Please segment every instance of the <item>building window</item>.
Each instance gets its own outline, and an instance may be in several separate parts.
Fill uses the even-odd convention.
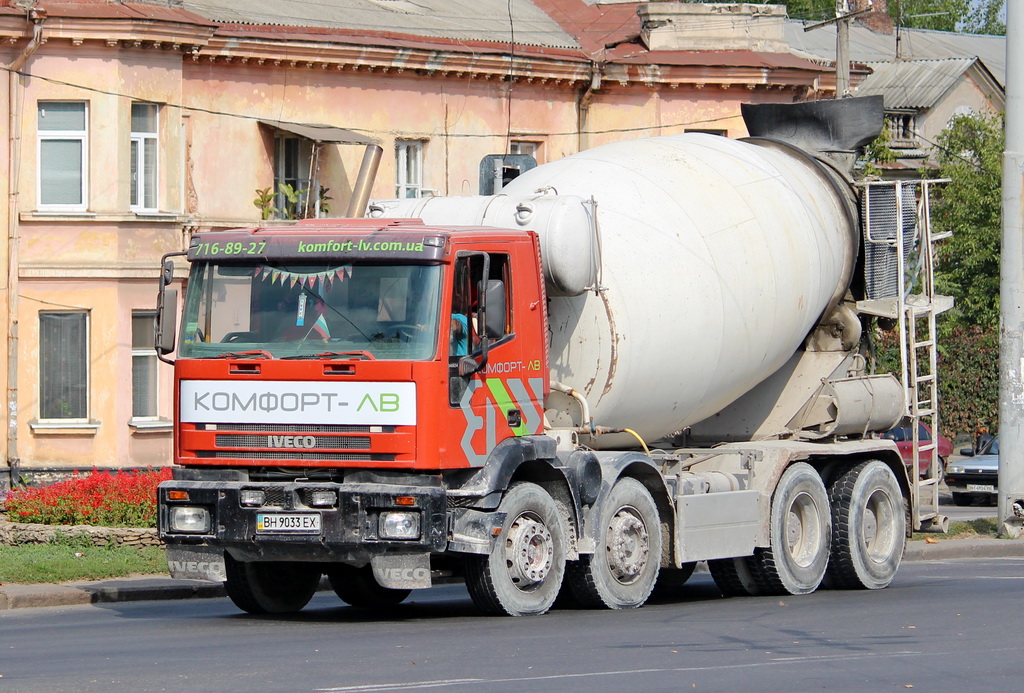
[[[158,206],[157,201],[157,185],[158,167],[157,126],[158,108],[155,104],[133,103],[131,107],[131,166],[130,179],[131,183],[130,206],[135,211],[156,211]]]
[[[158,415],[158,396],[157,359],[154,347],[155,311],[132,311],[132,415],[133,419],[148,418],[155,419]]]
[[[397,141],[396,146],[396,169],[397,175],[396,188],[397,198],[418,198],[422,196],[423,190],[423,181],[422,172],[424,141]]]
[[[316,149],[312,141],[301,137],[278,135],[275,138],[274,163],[274,182],[276,217],[280,219],[294,219],[312,216],[307,208],[311,188],[313,184],[319,189],[316,179]]]
[[[509,154],[516,155],[524,155],[529,156],[539,163],[538,155],[539,143],[526,141],[516,141],[514,140],[510,142],[509,149]]]
[[[39,340],[40,418],[46,420],[88,420],[88,351],[87,314],[83,312],[40,312],[39,317]]]
[[[81,211],[86,208],[87,169],[86,163],[87,141],[87,108],[85,102],[70,102],[54,101],[38,103],[37,131],[38,135],[38,208],[52,210]]]

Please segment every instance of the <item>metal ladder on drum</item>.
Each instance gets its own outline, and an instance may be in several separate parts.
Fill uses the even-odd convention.
[[[912,435],[912,466],[909,471],[915,510],[914,529],[921,531],[945,531],[949,520],[939,510],[939,494],[942,472],[937,443],[939,428],[937,366],[936,316],[952,307],[952,298],[936,294],[934,283],[934,243],[951,234],[932,234],[930,222],[930,187],[947,180],[917,180],[913,181],[874,181],[858,183],[863,189],[861,204],[865,249],[865,279],[868,298],[857,303],[860,312],[897,320],[900,342],[901,381],[905,390],[909,425]],[[926,430],[931,432],[926,441],[921,439]]]

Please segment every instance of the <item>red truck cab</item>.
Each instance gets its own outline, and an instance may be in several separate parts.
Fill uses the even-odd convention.
[[[289,227],[253,228],[195,235],[186,257],[191,264],[175,363],[175,478],[160,489],[160,534],[180,556],[177,574],[198,573],[216,577],[217,570],[188,570],[206,557],[227,554],[227,563],[274,560],[364,563],[377,554],[444,552],[451,537],[449,479],[466,480],[503,441],[542,434],[547,377],[545,308],[537,237],[533,232],[484,228],[436,229],[413,220],[358,220],[305,221]]]

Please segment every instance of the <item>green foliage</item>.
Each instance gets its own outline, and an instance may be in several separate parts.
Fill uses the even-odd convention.
[[[57,537],[48,544],[25,544],[13,546],[0,546],[0,583],[28,584],[37,583],[59,583],[73,581],[102,579],[137,574],[162,574],[167,572],[166,555],[162,547],[137,547],[110,545],[98,547],[92,545],[87,538]]]
[[[274,205],[275,193],[271,192],[271,188],[268,187],[263,189],[258,189],[255,191],[257,196],[253,201],[254,206],[261,210],[261,220],[267,220],[272,218],[274,214],[278,211]]]
[[[957,305],[947,319],[946,325],[974,325],[985,329],[998,324],[1001,227],[1001,163],[1004,140],[1002,116],[958,115],[938,138],[938,176],[953,180],[940,190],[941,197],[932,210],[935,230],[953,232],[953,237],[940,245],[936,282],[940,293],[954,296]]]
[[[1000,19],[1006,0],[889,0],[888,11],[895,24],[901,27],[985,34],[1005,35],[1005,23]],[[836,0],[790,0],[786,2],[759,0],[758,4],[784,4],[790,18],[812,21],[820,21],[835,18]],[[715,2],[721,0],[695,0],[701,2]]]
[[[895,161],[898,157],[889,145],[891,141],[891,131],[887,121],[877,138],[869,144],[861,158],[863,164],[862,173],[863,177],[881,176],[883,172],[879,165]]]
[[[944,432],[974,431],[981,423],[994,429],[998,417],[999,355],[999,335],[997,327],[957,326],[940,340],[938,357],[940,422]]]
[[[319,210],[322,215],[329,215],[331,211],[330,202],[333,198],[328,195],[329,188],[320,185],[319,190]]]
[[[299,206],[302,200],[302,196],[306,194],[307,189],[298,189],[290,184],[284,183],[278,183],[278,192],[284,197],[284,207],[281,211],[284,219],[297,219],[302,217]]]

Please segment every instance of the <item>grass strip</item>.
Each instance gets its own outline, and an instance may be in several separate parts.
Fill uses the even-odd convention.
[[[25,544],[13,546],[0,546],[0,583],[15,584],[58,583],[121,577],[134,574],[167,574],[167,567],[165,553],[162,547],[139,547],[110,545],[94,547],[86,537],[71,538],[59,536],[47,544]]]

